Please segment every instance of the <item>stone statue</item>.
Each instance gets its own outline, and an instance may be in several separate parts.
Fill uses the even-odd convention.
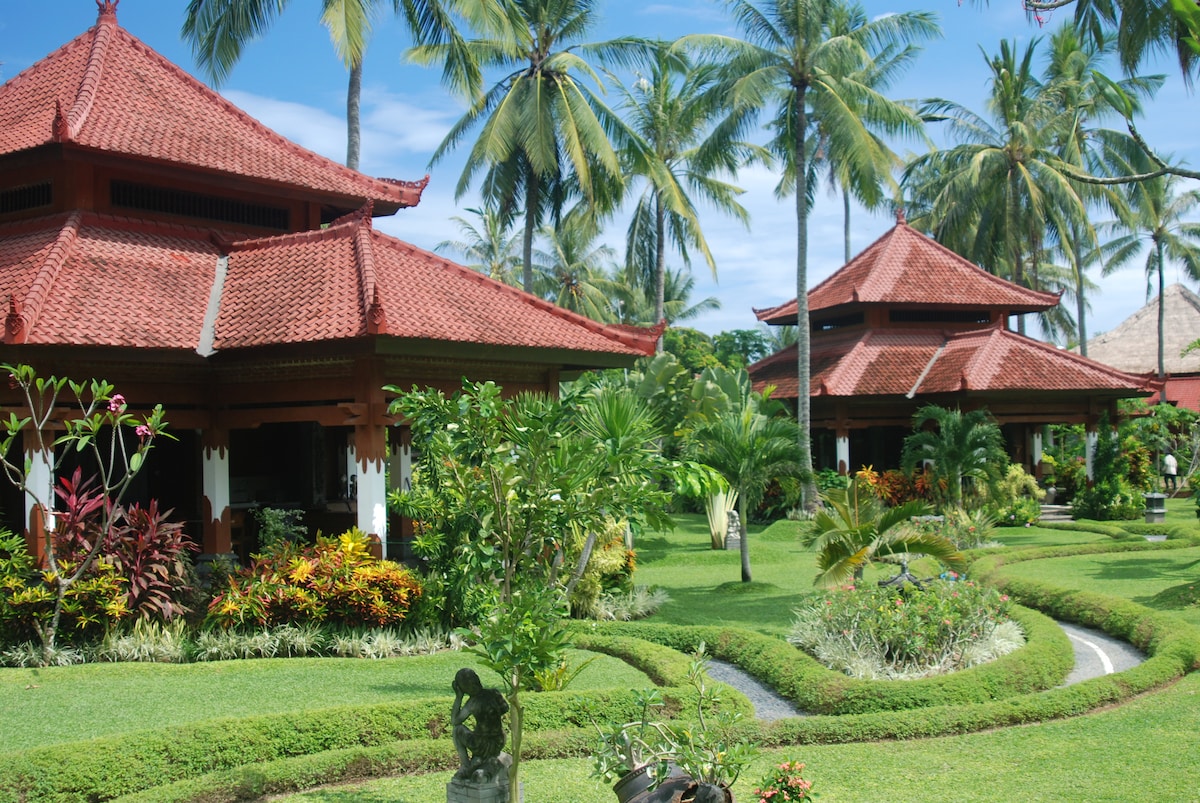
[[[490,782],[507,773],[507,767],[501,756],[505,741],[502,719],[510,707],[498,690],[484,688],[476,672],[469,668],[462,668],[457,673],[452,685],[456,695],[451,714],[452,736],[460,761],[460,767],[454,777],[458,779]],[[466,721],[474,717],[474,729],[468,728]]]

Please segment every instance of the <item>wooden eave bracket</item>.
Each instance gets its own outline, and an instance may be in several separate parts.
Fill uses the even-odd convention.
[[[400,421],[402,417],[386,413],[387,407],[376,403],[360,402],[342,402],[336,406],[346,417],[342,424],[348,426],[392,426]]]

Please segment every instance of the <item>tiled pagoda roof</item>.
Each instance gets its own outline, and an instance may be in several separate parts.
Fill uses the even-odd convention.
[[[1023,288],[989,273],[909,226],[900,212],[896,225],[827,279],[808,291],[809,313],[854,305],[995,309],[1016,313],[1042,311],[1058,304],[1058,295]],[[777,307],[755,311],[758,319],[774,325],[797,323],[797,305],[795,299]]]
[[[1132,395],[1154,388],[1150,378],[1126,373],[999,327],[986,327],[978,330],[951,332],[929,329],[859,329],[812,338],[810,392],[812,397],[908,397],[955,393],[1062,392]],[[777,398],[797,398],[797,349],[794,345],[750,366],[755,389],[775,385]]]
[[[209,231],[78,212],[0,226],[0,296],[8,301],[5,342],[51,345],[91,345],[221,352],[257,346],[326,341],[382,335],[409,340],[554,350],[634,357],[653,353],[659,330],[602,325],[372,229],[369,208],[320,230],[222,244]],[[217,305],[206,326],[206,309]]]
[[[117,25],[115,3],[105,0],[96,25],[0,86],[0,155],[30,150],[53,143],[69,143],[81,148],[211,173],[247,177],[271,186],[298,188],[313,195],[345,199],[345,208],[355,208],[372,199],[380,213],[417,205],[426,181],[409,182],[370,178],[296,145],[262,125]]]

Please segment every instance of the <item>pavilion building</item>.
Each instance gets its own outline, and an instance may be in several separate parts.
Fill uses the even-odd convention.
[[[1058,296],[1021,287],[984,271],[908,225],[901,211],[894,227],[807,294],[811,338],[810,387],[814,466],[848,473],[868,464],[880,469],[899,466],[903,439],[911,431],[912,415],[925,404],[968,410],[985,407],[1001,426],[1011,457],[1032,473],[1038,473],[1046,424],[1081,423],[1087,427],[1089,477],[1098,423],[1105,412],[1115,421],[1118,399],[1148,395],[1156,389],[1149,376],[1129,374],[1007,329],[1008,317],[1040,312],[1058,305]],[[798,399],[797,347],[793,345],[750,366],[754,389],[775,388],[775,398]],[[755,311],[760,320],[772,325],[796,325],[799,307],[794,300],[777,307]]]
[[[1164,386],[1161,394],[1149,399],[1150,403],[1163,402],[1200,412],[1200,353],[1183,353],[1200,335],[1200,298],[1181,284],[1174,283],[1165,287],[1162,297],[1164,369]],[[1088,357],[1121,370],[1134,373],[1157,373],[1159,298],[1155,297],[1113,329],[1089,339],[1087,345]]]
[[[372,218],[417,206],[427,181],[373,179],[306,150],[267,129],[118,25],[115,0],[101,0],[98,24],[0,86],[0,297],[7,306],[0,362],[32,364],[42,376],[107,379],[125,396],[135,414],[161,402],[175,440],[161,439],[132,491],[136,498],[156,498],[188,524],[206,554],[250,552],[246,514],[256,505],[304,509],[309,524],[331,534],[356,526],[380,539],[382,550],[398,557],[403,533],[387,513],[386,493],[410,480],[409,429],[389,414],[384,384],[457,390],[464,379],[493,380],[509,394],[525,390],[557,393],[559,382],[588,369],[625,366],[653,351],[661,330],[599,324],[373,229]],[[0,490],[0,509],[7,527],[37,529],[36,506],[6,484]],[[23,409],[15,390],[0,388],[4,416]],[[56,479],[45,471],[31,478],[45,500]]]

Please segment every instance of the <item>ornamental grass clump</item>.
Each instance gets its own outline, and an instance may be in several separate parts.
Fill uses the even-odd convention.
[[[1022,631],[1009,617],[1010,605],[1008,597],[994,590],[948,575],[948,579],[932,581],[923,588],[913,585],[897,588],[848,588],[821,596],[815,596],[794,612],[796,617],[787,639],[829,667],[861,679],[909,679],[949,673],[988,661],[1019,648],[1025,641]]]

